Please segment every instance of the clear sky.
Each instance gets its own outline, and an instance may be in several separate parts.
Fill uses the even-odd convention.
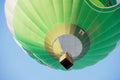
[[[17,45],[13,39],[11,34],[9,31],[7,26],[5,17],[4,12],[4,4],[5,0],[0,0],[0,80],[63,80],[61,79],[66,80],[120,80],[120,45],[117,45],[117,46],[107,57],[96,64],[92,66],[90,66],[80,70],[64,71],[52,69],[43,65],[40,64],[36,61],[23,52],[23,50]]]

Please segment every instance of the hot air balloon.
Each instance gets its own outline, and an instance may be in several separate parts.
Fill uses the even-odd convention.
[[[11,32],[15,40],[29,55],[40,63],[55,69],[65,70],[67,69],[71,70],[76,69],[81,69],[91,65],[95,64],[106,57],[115,47],[119,39],[120,41],[120,7],[119,0],[6,0],[5,5],[5,12],[8,25]]]

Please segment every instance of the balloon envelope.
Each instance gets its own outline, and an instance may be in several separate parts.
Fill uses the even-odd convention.
[[[120,4],[118,4],[106,8],[104,4],[98,0],[92,1],[94,0],[6,0],[5,9],[6,16],[8,25],[10,30],[20,46],[32,57],[42,64],[43,64],[56,69],[60,69],[65,70],[65,69],[59,62],[59,58],[64,52],[68,52],[71,57],[72,57],[74,61],[74,65],[69,69],[81,69],[88,66],[92,65],[96,63],[104,58],[115,48],[116,44],[120,38]]]

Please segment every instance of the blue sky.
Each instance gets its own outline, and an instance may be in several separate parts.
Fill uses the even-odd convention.
[[[7,26],[5,17],[4,12],[4,1],[6,0],[0,0],[0,80],[49,80],[59,80],[63,79],[70,80],[120,80],[120,45],[117,46],[107,57],[96,64],[92,66],[90,66],[80,70],[64,71],[52,69],[43,65],[40,64],[36,61],[23,52],[21,48],[17,45],[13,39],[11,34],[9,31]]]

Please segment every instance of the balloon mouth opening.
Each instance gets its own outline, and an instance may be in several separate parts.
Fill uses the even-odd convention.
[[[82,51],[83,47],[82,43],[76,36],[68,34],[63,34],[65,35],[58,36],[53,42],[52,46],[53,52],[59,54],[59,56],[60,56],[67,52],[67,54],[73,58],[74,59],[78,58],[80,55]]]

